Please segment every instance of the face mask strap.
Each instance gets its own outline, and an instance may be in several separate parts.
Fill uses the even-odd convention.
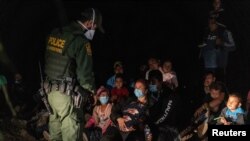
[[[92,24],[92,28],[93,28],[95,20],[95,10],[92,8],[93,13],[92,20],[93,21]]]
[[[93,21],[92,24],[92,28],[93,28],[95,20],[95,10],[92,8],[93,13],[92,20]],[[81,25],[87,30],[90,30],[80,21],[76,21]]]

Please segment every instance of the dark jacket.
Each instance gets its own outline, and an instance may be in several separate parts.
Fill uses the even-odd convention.
[[[172,126],[176,126],[177,124],[177,117],[179,101],[179,96],[170,89],[166,87],[163,87],[161,91],[157,94],[159,95],[158,100],[154,98],[152,98],[153,96],[153,94],[151,94],[151,98],[149,100],[149,117],[150,121],[149,122],[157,126],[166,126],[164,125]]]

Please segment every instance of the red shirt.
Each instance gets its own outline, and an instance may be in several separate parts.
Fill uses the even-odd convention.
[[[127,88],[123,87],[124,88],[116,89],[118,88],[113,88],[111,91],[111,95],[114,96],[112,95],[117,95],[119,97],[128,96],[129,94],[129,92]]]

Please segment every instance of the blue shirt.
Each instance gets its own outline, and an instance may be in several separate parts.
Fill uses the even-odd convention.
[[[236,122],[238,118],[239,113],[240,114],[244,114],[244,113],[243,109],[239,107],[240,108],[238,108],[233,112],[229,109],[227,107],[225,115],[227,119],[228,118],[234,122]]]

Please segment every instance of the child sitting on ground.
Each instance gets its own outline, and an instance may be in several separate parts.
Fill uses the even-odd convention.
[[[129,92],[127,88],[124,86],[124,82],[123,75],[121,74],[117,74],[115,78],[115,86],[111,91],[111,102],[114,103],[120,102],[123,99],[121,98],[125,98],[129,96]]]
[[[241,98],[238,93],[232,93],[231,95],[230,93],[227,103],[227,107],[224,108],[221,113],[218,120],[218,124],[229,125],[243,125],[244,123],[244,112],[242,108],[241,107]]]

